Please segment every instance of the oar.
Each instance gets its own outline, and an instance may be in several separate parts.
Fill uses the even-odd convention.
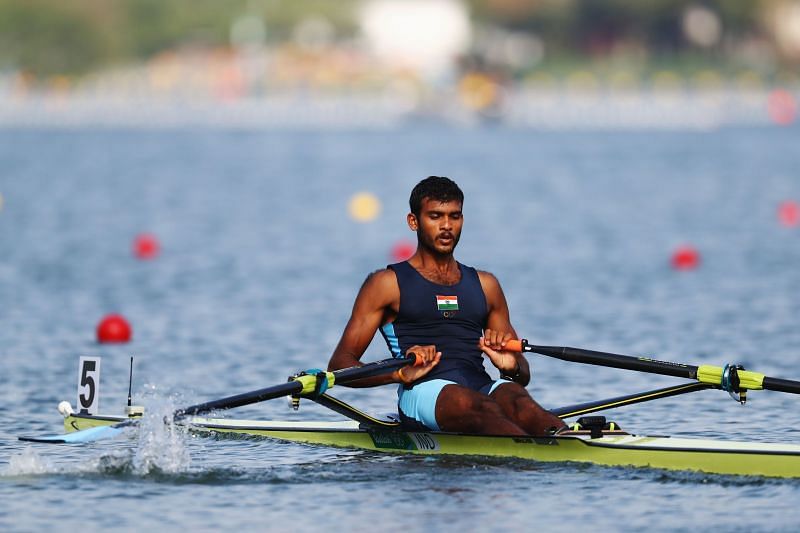
[[[691,379],[718,387],[731,393],[749,390],[769,390],[800,394],[800,381],[769,377],[759,373],[745,370],[735,365],[728,365],[721,367],[710,365],[702,365],[696,366],[657,360],[646,357],[636,357],[569,347],[544,346],[530,345],[526,339],[508,341],[505,345],[505,349],[513,351],[532,352],[567,361],[588,364]]]
[[[331,372],[310,371],[291,377],[289,381],[281,384],[191,406],[175,411],[174,416],[176,418],[233,408],[291,395],[306,395],[325,390],[337,384],[343,384],[370,377],[387,373],[404,366],[415,363],[416,357],[412,354],[405,358],[392,358],[369,363],[359,366],[342,369]],[[95,427],[67,434],[36,437],[18,437],[24,441],[54,443],[83,443],[112,438],[128,427],[138,423],[139,419],[129,419],[113,425]]]

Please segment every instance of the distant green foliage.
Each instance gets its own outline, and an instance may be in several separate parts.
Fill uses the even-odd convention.
[[[345,36],[354,32],[353,10],[358,3],[354,0],[0,0],[0,69],[9,68],[21,69],[41,77],[63,74],[80,74],[107,64],[145,59],[164,50],[184,44],[198,44],[212,46],[228,45],[231,23],[245,14],[261,16],[265,22],[269,40],[280,40],[290,35],[293,27],[307,16],[323,17],[335,27],[338,35]]]
[[[339,38],[356,33],[355,14],[361,0],[0,0],[0,68],[22,69],[39,77],[80,74],[109,64],[138,61],[168,49],[183,45],[219,46],[228,44],[231,23],[243,15],[258,15],[265,23],[268,41],[277,42],[290,37],[295,26],[306,17],[321,17],[332,24]],[[688,5],[704,5],[718,13],[725,29],[726,43],[750,36],[769,36],[760,26],[761,12],[772,0],[646,0],[466,0],[478,25],[500,26],[510,30],[534,33],[545,42],[548,58],[601,56],[618,44],[644,47],[651,59],[682,55],[717,57],[721,51],[691,49],[680,30],[682,13]]]
[[[13,2],[3,1],[0,6],[0,64],[23,68],[37,74],[52,74],[64,72],[81,72],[104,60],[103,39],[97,27],[90,21],[81,16],[80,12],[64,6],[64,2],[53,2],[46,5],[42,2]]]

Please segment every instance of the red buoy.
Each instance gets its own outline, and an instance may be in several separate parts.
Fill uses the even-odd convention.
[[[131,341],[132,331],[128,321],[122,315],[116,314],[109,314],[104,317],[97,326],[96,330],[98,343],[124,343]]]
[[[793,227],[800,224],[800,206],[797,202],[791,201],[785,201],[779,205],[778,212],[778,217],[781,224],[787,227]]]
[[[391,257],[396,262],[401,262],[410,258],[416,252],[416,245],[408,240],[401,240],[394,244],[391,250]]]
[[[671,260],[672,267],[677,270],[692,270],[698,267],[700,263],[700,254],[693,246],[685,245],[677,248],[673,253]]]
[[[158,254],[160,250],[160,245],[158,240],[154,235],[147,233],[142,233],[135,238],[133,244],[133,252],[136,257],[141,260],[150,260],[155,258]]]
[[[771,92],[768,97],[767,107],[768,113],[772,121],[776,124],[784,126],[792,124],[796,119],[798,112],[798,104],[793,94],[783,89],[776,89]]]

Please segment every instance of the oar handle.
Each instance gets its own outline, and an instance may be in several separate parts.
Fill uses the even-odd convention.
[[[523,352],[524,350],[523,342],[520,340],[514,339],[506,342],[504,348],[509,351],[519,352]]]

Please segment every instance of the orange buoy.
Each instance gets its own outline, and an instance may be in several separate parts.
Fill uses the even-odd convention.
[[[135,238],[133,244],[133,252],[136,257],[141,260],[150,260],[155,258],[159,254],[160,246],[158,239],[154,235],[147,233],[142,233]]]
[[[364,223],[373,221],[377,218],[381,211],[381,202],[374,194],[367,192],[360,192],[351,197],[348,207],[349,214],[353,220]]]
[[[97,326],[96,330],[98,343],[121,343],[130,342],[132,335],[132,330],[127,320],[122,315],[116,314],[109,314],[104,317]]]
[[[671,260],[672,267],[676,270],[692,270],[697,268],[700,263],[700,253],[693,247],[688,245],[684,245],[679,247],[673,252]]]
[[[391,258],[396,262],[401,262],[407,260],[415,253],[416,249],[415,244],[407,240],[401,240],[394,244],[391,250]]]
[[[800,224],[800,206],[797,202],[791,201],[785,201],[779,205],[778,212],[778,217],[781,224],[787,227],[793,227]]]

